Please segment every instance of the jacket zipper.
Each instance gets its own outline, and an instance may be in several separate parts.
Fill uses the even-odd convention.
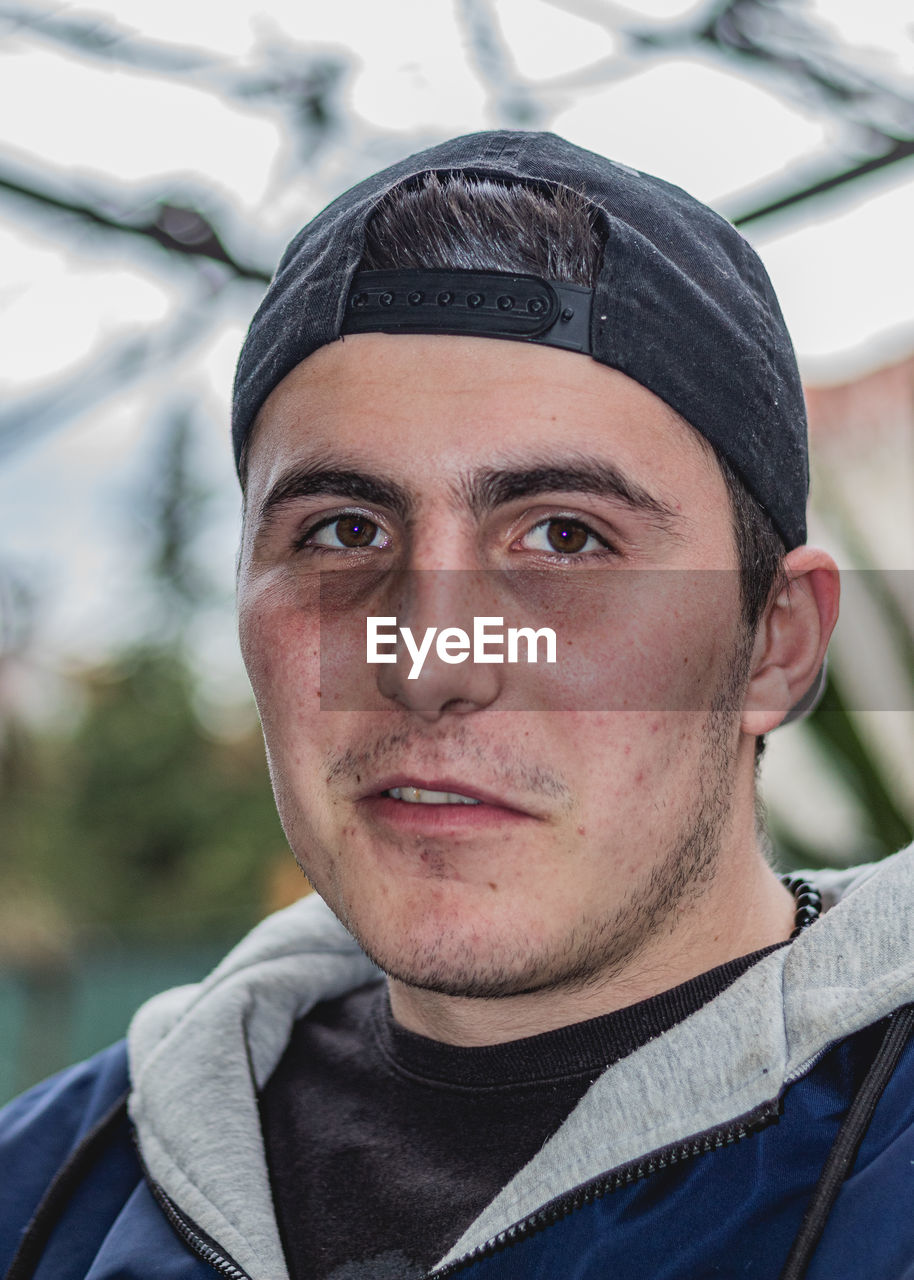
[[[595,1200],[678,1163],[731,1145],[771,1123],[781,1112],[776,1100],[760,1107],[728,1126],[717,1128],[679,1144],[660,1149],[651,1156],[623,1166],[552,1202],[444,1268],[430,1273],[429,1280],[446,1280],[468,1266],[489,1257],[551,1225]],[[252,1280],[249,1275],[200,1236],[163,1189],[151,1178],[144,1164],[146,1179],[154,1197],[171,1225],[190,1250],[228,1280]]]
[[[784,1088],[793,1084],[811,1071],[819,1062],[838,1042],[832,1041],[819,1050],[784,1077]]]
[[[203,1260],[219,1274],[231,1280],[251,1280],[249,1275],[200,1236],[159,1185],[146,1176],[153,1194],[168,1221],[190,1250]]]
[[[207,1263],[214,1271],[230,1280],[251,1280],[250,1276],[233,1261],[219,1252],[209,1240],[203,1238],[195,1228],[194,1224],[185,1217],[163,1189],[151,1176],[140,1149],[136,1131],[133,1127],[131,1134],[135,1151],[146,1181],[155,1200],[172,1227],[191,1252]]]
[[[555,1200],[444,1268],[431,1272],[427,1280],[447,1280],[463,1269],[522,1241],[597,1199],[672,1166],[730,1145],[758,1131],[777,1119],[780,1113],[780,1101],[776,1099],[756,1108],[729,1125],[715,1128],[683,1142],[659,1149],[651,1155],[620,1167]],[[153,1195],[172,1227],[191,1251],[228,1280],[251,1280],[250,1276],[200,1235],[160,1186],[152,1179],[141,1158],[147,1182]]]
[[[430,1272],[426,1280],[447,1280],[463,1269],[518,1243],[598,1199],[655,1173],[698,1156],[712,1152],[734,1143],[767,1126],[779,1117],[781,1109],[779,1099],[761,1105],[729,1125],[716,1128],[683,1142],[659,1149],[651,1155],[629,1163],[560,1197],[445,1267]]]

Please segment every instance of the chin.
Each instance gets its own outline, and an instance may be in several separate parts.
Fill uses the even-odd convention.
[[[518,929],[516,912],[511,923],[483,917],[466,903],[455,902],[452,894],[437,894],[427,903],[391,904],[391,910],[381,918],[375,910],[337,911],[338,916],[369,958],[388,976],[412,987],[455,996],[505,996],[529,987],[531,972],[538,970],[540,956],[530,955],[530,939],[539,936],[536,926]]]
[[[618,916],[582,929],[569,926],[565,934],[548,934],[542,921],[524,918],[515,910],[510,921],[472,920],[463,931],[455,926],[454,916],[448,922],[432,913],[399,927],[389,918],[383,922],[340,916],[368,957],[389,977],[404,985],[450,997],[485,999],[504,998],[549,990],[581,990],[594,984],[628,961],[641,942]]]

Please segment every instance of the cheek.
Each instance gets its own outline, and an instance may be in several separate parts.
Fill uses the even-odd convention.
[[[646,850],[667,848],[671,831],[681,823],[683,813],[690,812],[706,780],[707,713],[701,711],[624,711],[581,713],[552,719],[553,747],[579,800],[577,834],[599,863],[611,854],[615,872],[630,874],[642,869]]]
[[[593,797],[598,804],[613,812],[633,803],[636,808],[643,804],[656,805],[659,797],[680,768],[689,769],[689,758],[700,748],[707,719],[702,713],[641,711],[579,712],[564,718],[567,758],[578,762],[575,772],[579,780],[581,793]]]
[[[536,625],[553,625],[557,638],[556,666],[516,669],[545,705],[554,710],[609,712],[667,712],[706,711],[712,704],[735,651],[740,622],[739,584],[735,573],[718,570],[617,570],[569,574],[542,586],[540,600],[526,600]]]
[[[298,856],[301,850],[317,848],[315,818],[323,814],[322,763],[326,745],[321,731],[334,717],[320,715],[319,625],[288,593],[273,589],[255,591],[245,588],[239,590],[239,636],[242,653],[258,708],[277,808],[289,843]]]
[[[256,589],[244,584],[239,590],[239,640],[242,654],[258,707],[269,751],[274,752],[276,745],[270,739],[277,732],[284,735],[305,719],[310,720],[320,706],[320,671],[319,620],[316,613],[302,608],[293,591],[276,584]]]

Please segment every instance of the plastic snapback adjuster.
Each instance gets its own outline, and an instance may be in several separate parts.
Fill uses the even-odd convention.
[[[430,333],[479,336],[535,342],[590,355],[591,288],[546,280],[533,275],[457,270],[398,269],[359,272],[354,278],[347,300],[341,333],[379,332],[396,333]]]

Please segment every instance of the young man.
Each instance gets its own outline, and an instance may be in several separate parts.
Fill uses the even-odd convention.
[[[731,226],[675,188],[544,134],[490,133],[450,141],[363,182],[324,211],[290,245],[244,344],[236,385],[233,437],[246,501],[238,586],[242,647],[261,715],[277,803],[292,850],[318,893],[261,924],[203,984],[162,995],[140,1010],[123,1045],[35,1090],[10,1108],[0,1129],[4,1175],[0,1253],[12,1276],[286,1280],[553,1277],[914,1276],[914,1227],[905,1200],[914,1154],[910,857],[786,885],[768,866],[755,824],[755,765],[764,735],[813,702],[838,605],[837,571],[827,554],[805,545],[806,445],[801,387],[789,339],[763,266]]]

